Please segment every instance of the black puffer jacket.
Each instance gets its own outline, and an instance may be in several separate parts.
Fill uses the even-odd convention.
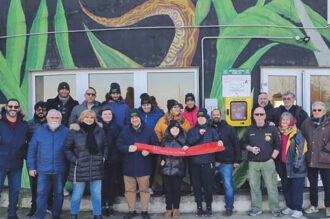
[[[187,141],[189,145],[189,146],[193,146],[207,143],[219,141],[219,136],[216,130],[213,128],[208,124],[200,125],[197,123],[195,127],[189,130],[187,137]],[[210,154],[205,154],[194,156],[191,157],[191,161],[195,164],[205,164],[214,163],[215,161],[215,153],[208,153]],[[200,133],[200,129],[205,129],[206,131],[203,136]]]
[[[160,160],[165,160],[165,165],[161,168],[161,172],[163,175],[172,176],[182,176],[182,178],[185,174],[185,162],[183,157],[166,156],[162,156]],[[166,130],[165,133],[163,140],[161,145],[164,147],[171,148],[180,148],[185,145],[186,145],[186,141],[187,137],[185,132],[181,132],[177,138],[175,138],[170,134],[168,130]]]
[[[74,129],[71,129],[67,136],[66,143],[64,149],[65,157],[70,161],[70,165],[69,180],[75,182],[86,182],[90,181],[99,180],[103,178],[104,172],[103,158],[107,153],[107,140],[104,131],[100,126],[96,126],[94,130],[94,135],[97,146],[97,154],[91,154],[86,144],[87,133],[82,130],[78,124]]]

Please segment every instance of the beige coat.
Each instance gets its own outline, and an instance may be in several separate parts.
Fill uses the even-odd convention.
[[[306,139],[308,144],[307,161],[309,167],[318,168],[325,168],[330,169],[330,122],[329,118],[319,126],[315,128],[315,127],[310,117],[302,123],[301,130]]]

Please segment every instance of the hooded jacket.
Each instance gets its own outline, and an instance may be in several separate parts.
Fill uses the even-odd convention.
[[[165,165],[161,167],[161,172],[163,175],[172,176],[179,176],[183,177],[185,174],[185,162],[183,157],[166,156],[162,156],[161,159],[165,161]],[[187,136],[185,132],[181,131],[179,135],[175,138],[170,134],[168,128],[165,132],[165,135],[161,144],[163,147],[170,148],[180,148],[187,144],[186,143]]]
[[[129,152],[129,146],[135,143],[142,143],[154,145],[159,145],[159,142],[155,133],[154,130],[147,127],[143,121],[140,127],[136,130],[130,125],[125,126],[122,130],[118,138],[117,142],[117,146],[119,150],[123,155],[123,175],[128,176],[137,177],[146,176],[151,174],[152,170],[151,155],[143,156],[140,151],[133,152]]]
[[[9,171],[21,170],[23,166],[23,160],[26,153],[26,144],[27,140],[28,128],[27,122],[23,121],[23,115],[18,112],[17,117],[16,125],[15,129],[12,127],[6,117],[6,112],[4,107],[1,112],[2,119],[0,119],[0,170],[11,170]]]
[[[126,125],[130,123],[129,118],[129,112],[130,110],[128,106],[122,98],[122,96],[118,102],[116,102],[111,100],[108,102],[104,102],[103,105],[104,106],[110,107],[113,111],[113,112],[116,116],[116,120],[118,125],[122,128]]]
[[[154,129],[158,121],[164,114],[161,110],[157,107],[152,106],[151,111],[149,113],[145,113],[141,107],[138,109],[139,111],[140,116],[142,120],[143,120],[147,127]]]

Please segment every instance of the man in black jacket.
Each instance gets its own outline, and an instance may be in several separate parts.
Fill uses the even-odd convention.
[[[251,209],[249,212],[249,216],[255,216],[262,213],[262,193],[260,185],[261,177],[263,177],[267,190],[270,209],[271,209],[275,217],[280,217],[280,211],[278,201],[277,176],[275,168],[275,163],[274,161],[278,155],[281,145],[281,141],[276,127],[270,125],[266,121],[266,114],[264,108],[259,107],[254,110],[253,115],[255,123],[247,128],[241,141],[243,148],[248,151],[249,171],[249,178],[251,198]]]
[[[272,118],[274,111],[273,112],[274,107],[273,106],[270,102],[268,98],[268,94],[265,92],[260,92],[258,96],[257,104],[253,107],[252,112],[253,112],[255,108],[260,107],[264,108],[266,113],[266,121],[270,121],[271,117]],[[253,118],[252,116],[252,121],[254,122]]]
[[[48,110],[53,109],[55,109],[61,112],[62,116],[62,124],[68,127],[69,123],[68,125],[69,120],[73,107],[79,104],[78,101],[74,100],[70,95],[70,88],[69,84],[65,82],[61,82],[58,86],[58,94],[55,98],[51,99],[48,99],[46,102]]]
[[[197,205],[197,211],[196,215],[200,217],[204,215],[208,217],[213,216],[212,212],[213,190],[214,175],[215,165],[215,153],[211,153],[205,154],[190,157],[191,179],[193,186],[195,201]],[[189,146],[193,146],[217,141],[219,146],[223,145],[222,141],[219,140],[219,136],[216,130],[211,127],[207,122],[207,111],[204,107],[198,110],[197,118],[197,122],[196,126],[189,131],[187,137],[187,141]],[[202,192],[201,194],[202,186],[205,194],[206,210],[204,213],[202,206]]]
[[[224,212],[223,216],[231,216],[233,211],[234,205],[233,207],[234,199],[234,191],[233,178],[232,176],[234,167],[238,167],[241,160],[241,150],[237,134],[236,129],[228,124],[225,120],[221,120],[221,113],[219,109],[214,109],[211,114],[212,122],[212,127],[216,129],[219,135],[220,139],[225,145],[225,151],[216,153],[216,161],[221,164],[217,167],[223,181],[225,192],[225,207],[226,211]]]

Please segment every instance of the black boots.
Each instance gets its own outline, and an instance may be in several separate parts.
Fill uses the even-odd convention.
[[[96,215],[95,214],[94,219],[102,219],[103,218],[102,215]]]
[[[71,219],[78,219],[78,215],[71,215]]]

